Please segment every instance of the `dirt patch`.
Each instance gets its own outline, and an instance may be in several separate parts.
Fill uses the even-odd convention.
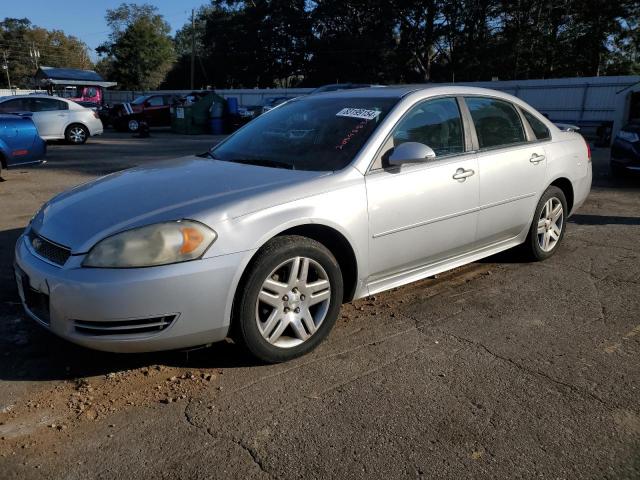
[[[218,380],[223,371],[219,369],[202,369],[192,370],[183,368],[155,365],[97,376],[66,381],[50,387],[37,391],[28,398],[4,407],[0,412],[0,455],[4,456],[16,448],[28,448],[29,444],[24,441],[25,437],[31,436],[39,430],[48,430],[56,432],[64,432],[80,423],[104,419],[110,415],[123,409],[155,403],[167,404],[182,401],[192,396],[202,389],[217,388]]]

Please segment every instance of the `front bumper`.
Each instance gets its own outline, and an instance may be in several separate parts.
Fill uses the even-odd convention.
[[[244,254],[240,253],[176,264],[149,268],[117,269],[81,268],[82,256],[71,256],[63,267],[56,266],[36,255],[21,235],[15,247],[15,263],[21,297],[26,313],[40,324],[55,334],[72,342],[94,349],[117,352],[141,352],[177,349],[212,343],[224,339],[227,334],[235,286]],[[139,333],[121,325],[138,325],[146,319],[171,318],[172,322],[163,330]],[[78,325],[104,325],[108,328],[92,331]],[[33,298],[38,298],[38,305],[28,305]],[[118,326],[111,331],[109,326]]]

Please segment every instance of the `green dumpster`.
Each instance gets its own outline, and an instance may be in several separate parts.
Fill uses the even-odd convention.
[[[183,134],[203,134],[208,132],[209,126],[209,112],[211,105],[215,102],[225,102],[225,99],[214,93],[210,93],[200,96],[195,96],[196,101],[192,103],[181,105],[177,105],[172,108],[172,115],[171,126],[173,132]]]

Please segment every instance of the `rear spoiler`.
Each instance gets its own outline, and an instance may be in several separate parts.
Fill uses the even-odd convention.
[[[554,125],[563,131],[575,132],[579,132],[581,128],[575,125],[562,123],[554,123]]]

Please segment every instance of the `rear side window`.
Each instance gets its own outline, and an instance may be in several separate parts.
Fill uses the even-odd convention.
[[[537,118],[530,113],[525,110],[522,110],[524,117],[531,127],[535,135],[537,140],[544,140],[550,138],[550,132],[548,128]]]
[[[518,143],[526,141],[521,120],[514,106],[508,102],[492,98],[476,97],[464,97],[471,114],[475,127],[480,149],[496,147]]]
[[[464,152],[464,143],[462,121],[456,98],[440,98],[423,102],[412,108],[396,127],[392,135],[394,147],[406,142],[417,142],[431,147],[438,157]]]
[[[54,99],[42,98],[31,98],[30,101],[31,106],[30,110],[34,112],[54,111],[61,110],[67,110],[68,106],[65,102],[58,100]]]

